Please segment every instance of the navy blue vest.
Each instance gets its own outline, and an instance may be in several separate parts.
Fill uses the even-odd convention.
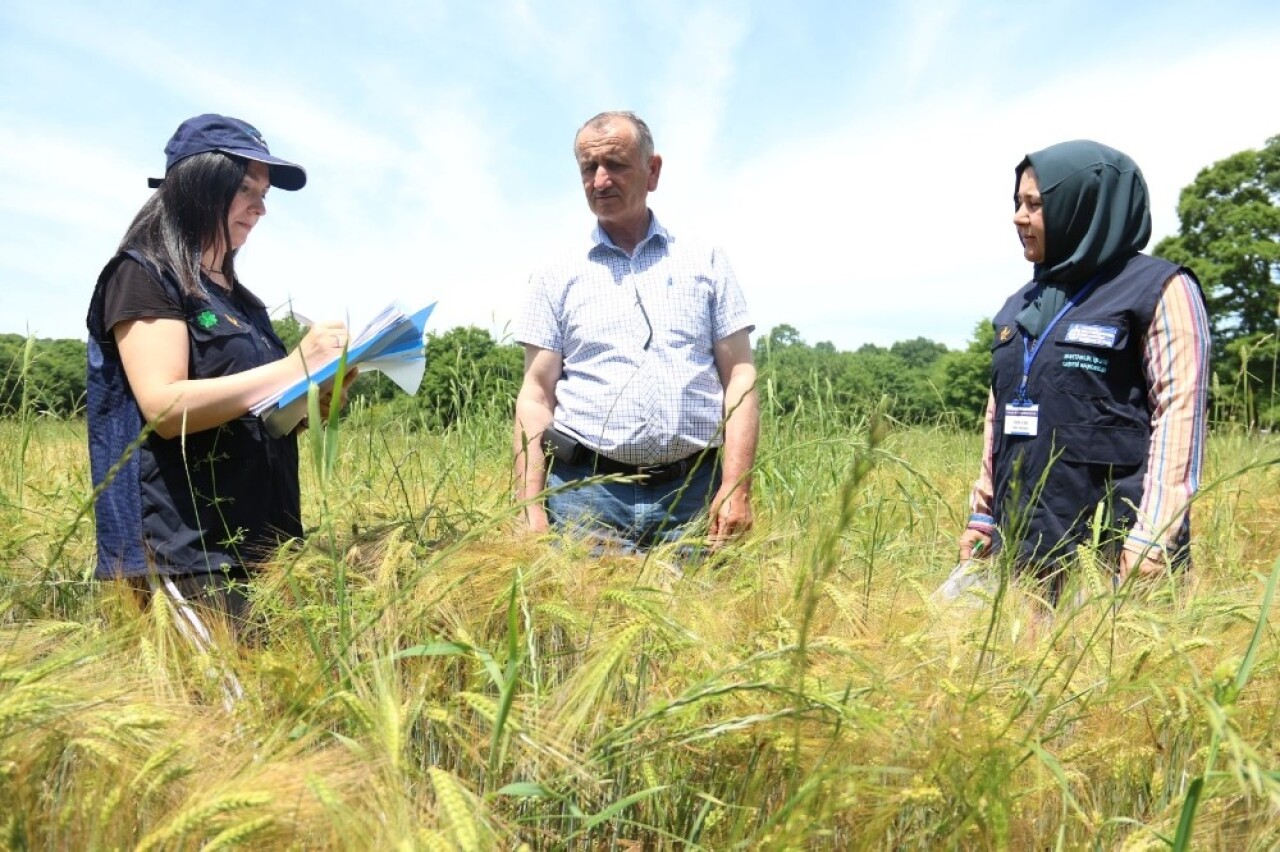
[[[287,352],[272,328],[265,306],[239,287],[239,298],[216,287],[208,288],[205,300],[185,295],[172,273],[162,273],[132,250],[112,258],[100,274],[88,312],[87,412],[92,479],[98,494],[95,502],[98,554],[95,576],[102,578],[141,576],[152,570],[161,574],[203,573],[249,565],[269,555],[283,539],[301,536],[297,443],[293,435],[272,439],[259,419],[248,414],[219,427],[169,440],[151,433],[139,441],[144,423],[122,366],[114,337],[104,326],[104,286],[127,256],[138,262],[181,305],[187,321],[189,344],[189,378],[201,379],[233,374],[283,358]]]
[[[1038,433],[1034,438],[1005,434],[1006,406],[1017,399],[1024,363],[1024,346],[1034,345],[1014,319],[1035,294],[1034,281],[1012,296],[993,319],[992,387],[995,398],[993,465],[995,515],[1003,545],[1017,548],[1019,562],[1039,570],[1049,569],[1072,554],[1076,545],[1098,535],[1107,548],[1117,548],[1134,521],[1148,459],[1151,424],[1147,381],[1143,366],[1144,339],[1167,281],[1180,267],[1160,259],[1137,255],[1100,273],[1091,289],[1072,305],[1048,333],[1028,374],[1026,397],[1039,406]],[[1101,504],[1101,525],[1092,523]]]

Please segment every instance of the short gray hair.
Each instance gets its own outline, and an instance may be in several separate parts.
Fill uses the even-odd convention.
[[[655,151],[653,136],[646,122],[635,113],[631,111],[605,111],[596,115],[583,124],[574,136],[575,156],[578,137],[588,128],[600,131],[619,120],[624,120],[630,123],[634,129],[641,157],[646,161],[654,155]]]

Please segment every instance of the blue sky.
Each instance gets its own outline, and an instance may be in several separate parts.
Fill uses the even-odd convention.
[[[1152,194],[1155,239],[1176,232],[1176,195],[1203,166],[1279,134],[1280,4],[1265,0],[1012,3],[936,0],[893,2],[573,2],[422,0],[192,4],[122,1],[3,0],[0,20],[0,331],[79,338],[92,282],[149,192],[144,179],[163,173],[163,146],[181,120],[204,111],[234,115],[256,124],[277,154],[306,166],[310,183],[301,193],[272,192],[268,212],[237,260],[242,279],[270,305],[288,303],[311,318],[347,318],[357,326],[394,297],[414,306],[438,299],[434,330],[472,323],[503,337],[533,267],[589,231],[592,221],[578,187],[570,143],[581,121],[603,109],[633,108],[649,121],[666,164],[650,205],[669,226],[719,241],[733,261],[760,332],[788,322],[810,343],[828,340],[843,348],[924,336],[958,347],[1029,274],[1010,222],[1014,167],[1023,154],[1069,138],[1091,137],[1129,152],[1144,169]]]

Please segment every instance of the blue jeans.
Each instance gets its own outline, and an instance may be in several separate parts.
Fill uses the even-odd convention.
[[[709,458],[693,472],[684,478],[658,484],[644,484],[628,482],[580,483],[595,474],[591,464],[569,464],[559,460],[553,462],[547,476],[547,488],[553,492],[546,497],[549,520],[559,530],[592,538],[605,546],[633,553],[661,544],[678,541],[685,535],[690,524],[704,514],[720,483],[719,465]]]

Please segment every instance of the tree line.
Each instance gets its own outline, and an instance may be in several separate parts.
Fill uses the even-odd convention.
[[[794,327],[783,324],[760,336],[755,349],[762,397],[777,413],[789,413],[815,404],[857,410],[877,404],[885,395],[894,400],[894,412],[906,422],[930,422],[945,418],[969,424],[976,423],[985,401],[990,331],[986,320],[978,325],[979,339],[965,351],[955,351],[923,337],[883,347],[868,344],[853,352],[837,351],[831,343],[805,344]],[[522,376],[523,348],[512,342],[497,342],[489,332],[476,327],[459,327],[440,333],[429,333],[426,343],[426,371],[417,395],[409,398],[379,372],[360,376],[351,390],[351,398],[393,407],[425,426],[443,428],[467,414],[496,407],[511,413]],[[23,408],[65,417],[78,415],[84,406],[86,345],[83,341],[30,339],[10,334],[0,336],[0,414],[12,415]],[[305,332],[293,319],[274,322],[283,341],[291,349]]]
[[[1192,268],[1203,285],[1214,330],[1212,402],[1216,418],[1274,429],[1280,422],[1280,137],[1276,135],[1262,149],[1242,151],[1203,169],[1181,193],[1178,206],[1180,232],[1157,243],[1152,253]],[[821,405],[856,412],[889,400],[892,415],[905,422],[978,426],[985,406],[993,333],[988,319],[978,322],[969,345],[960,351],[921,337],[884,347],[868,344],[854,351],[838,351],[831,342],[806,343],[792,325],[781,324],[758,336],[756,347],[760,394],[765,407],[782,415]],[[522,376],[522,348],[473,326],[427,335],[425,377],[417,396],[408,398],[378,373],[359,377],[351,394],[371,404],[394,406],[425,426],[443,428],[475,410],[511,408]],[[33,339],[0,334],[0,416],[23,410],[73,417],[82,410],[85,392],[85,342],[71,339]],[[274,323],[289,348],[302,338],[303,329],[290,318]]]

